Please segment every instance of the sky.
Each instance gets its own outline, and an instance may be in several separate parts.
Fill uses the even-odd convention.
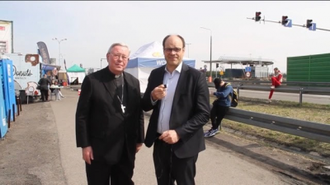
[[[196,69],[206,65],[201,61],[210,60],[210,38],[212,34],[212,60],[228,57],[254,58],[272,60],[275,67],[279,67],[282,72],[286,70],[287,57],[317,54],[330,53],[330,31],[311,31],[304,27],[294,26],[290,28],[285,27],[279,23],[263,22],[257,22],[247,18],[253,18],[256,11],[260,11],[262,19],[274,21],[280,21],[284,15],[291,19],[293,24],[304,25],[307,19],[312,19],[317,28],[330,29],[330,1],[325,1],[193,1],[80,1],[0,1],[0,20],[13,21],[14,29],[14,52],[23,53],[37,53],[37,42],[42,41],[46,43],[51,58],[59,58],[59,43],[52,38],[68,39],[60,43],[60,53],[67,63],[67,67],[77,64],[81,64],[86,68],[97,68],[106,66],[106,61],[100,61],[105,57],[110,44],[117,42],[126,43],[130,48],[132,54],[144,45],[156,41],[161,42],[167,34],[178,34],[184,37],[187,44],[185,56],[196,60]]]

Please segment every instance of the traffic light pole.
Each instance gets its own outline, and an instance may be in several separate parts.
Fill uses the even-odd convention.
[[[281,21],[274,21],[270,20],[260,19],[260,23],[262,21],[266,22],[277,23],[281,24]],[[292,26],[303,27],[307,28],[307,26],[306,25],[292,24]],[[330,31],[330,29],[320,28],[316,28],[316,30],[326,31]],[[255,18],[254,18],[248,18],[246,19],[255,20]],[[258,20],[257,22],[259,22]]]

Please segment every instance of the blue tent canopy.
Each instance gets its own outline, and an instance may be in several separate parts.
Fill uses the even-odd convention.
[[[49,64],[41,63],[41,69],[46,72],[49,71],[54,70],[54,68],[57,68],[57,70],[60,70],[60,66]]]

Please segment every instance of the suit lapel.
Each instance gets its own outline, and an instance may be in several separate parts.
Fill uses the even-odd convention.
[[[177,110],[177,106],[174,106],[179,104],[179,101],[182,95],[187,96],[185,95],[187,92],[186,88],[187,78],[187,74],[189,70],[188,66],[183,63],[182,66],[182,68],[175,92],[175,94],[173,98],[173,102],[172,107],[170,119],[170,124],[173,123],[172,119],[175,119],[176,112],[180,112]]]
[[[181,74],[180,75],[175,92],[175,95],[173,101],[173,105],[176,105],[178,102],[181,95],[187,93],[186,89],[187,77],[188,76],[187,73],[189,69],[189,67],[183,63],[182,66]]]
[[[165,69],[166,65],[165,65],[161,67],[159,73],[159,75],[156,75],[155,78],[155,86],[154,88],[158,86],[159,85],[164,83],[163,80],[164,82]],[[159,103],[163,100],[159,101],[157,102],[159,102],[158,105],[158,109],[160,109],[161,103]]]

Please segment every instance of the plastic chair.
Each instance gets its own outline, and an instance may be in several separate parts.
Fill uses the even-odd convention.
[[[26,91],[27,99],[27,105],[29,101],[29,96],[32,96],[33,98],[34,94],[34,87],[33,86],[29,86],[28,89],[27,93]]]
[[[53,96],[54,96],[56,101],[56,93],[55,95],[54,89],[51,89],[50,87],[49,92],[50,97],[49,97],[51,101]]]

